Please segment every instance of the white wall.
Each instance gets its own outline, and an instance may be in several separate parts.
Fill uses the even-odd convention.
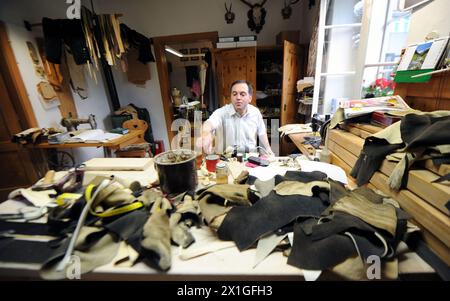
[[[124,14],[120,21],[125,23],[130,27],[149,37],[212,31],[218,31],[219,36],[228,36],[254,34],[247,26],[247,12],[249,8],[241,1],[197,0],[193,1],[179,0],[154,0],[150,1],[140,0],[123,1],[119,0],[93,0],[96,13],[119,13]],[[0,0],[0,19],[6,22],[11,36],[14,51],[19,62],[30,61],[25,42],[29,33],[22,29],[23,20],[27,20],[33,23],[39,22],[44,16],[52,18],[64,18],[67,7],[64,0]],[[116,85],[121,105],[125,105],[131,102],[138,106],[149,109],[155,139],[164,141],[165,147],[169,147],[156,64],[151,62],[151,80],[143,87],[138,87],[128,82],[125,75],[117,70],[113,70]],[[270,0],[263,6],[267,9],[266,23],[261,31],[257,36],[258,45],[274,45],[276,41],[276,36],[280,31],[289,30],[301,30],[301,42],[307,43],[311,34],[315,15],[314,11],[319,7],[318,3],[309,11],[307,0],[292,6],[293,12],[290,19],[284,20],[281,15],[281,10],[284,5],[284,0]],[[91,113],[95,114],[99,125],[109,129],[110,125],[105,119],[110,114],[110,110],[102,80],[96,86],[87,75],[89,86],[89,98],[81,101],[76,94],[74,97],[79,116],[86,116]],[[44,111],[41,107],[35,89],[35,80],[33,74],[32,64],[26,63],[20,69],[40,126],[47,126],[59,121],[58,110]],[[224,2],[233,4],[232,11],[237,15],[233,24],[227,24],[224,18],[225,11]],[[80,161],[95,155],[102,156],[101,150],[85,150],[78,153]],[[39,34],[42,30],[37,26],[32,32]],[[83,0],[86,6],[90,8],[90,1]]]
[[[450,0],[434,0],[413,10],[410,21],[410,27],[407,42],[407,44],[411,44],[423,41],[428,33],[434,30],[438,32],[440,36],[446,36],[450,34],[450,20],[449,16],[450,8]]]
[[[26,43],[28,41],[33,42],[36,48],[35,37],[42,36],[42,29],[38,26],[33,28],[32,32],[27,31],[23,25],[23,19],[33,23],[39,23],[43,16],[54,18],[65,18],[65,15],[67,6],[64,1],[47,0],[43,1],[17,1],[7,0],[0,3],[0,20],[5,22],[9,39],[21,74],[34,112],[38,123],[39,127],[60,127],[59,123],[61,119],[61,115],[58,108],[53,108],[49,110],[45,110],[41,104],[39,98],[36,88],[39,78],[35,75],[33,64],[30,57]],[[110,122],[106,119],[110,112],[109,106],[101,78],[97,72],[98,84],[94,84],[87,73],[85,74],[89,88],[89,98],[85,100],[81,100],[78,95],[74,94],[73,96],[79,117],[86,117],[90,114],[94,114],[99,128],[110,129]],[[103,152],[101,148],[86,148],[82,149],[74,149],[70,151],[75,157],[76,162],[80,163],[94,157],[103,157]],[[79,128],[85,127],[84,125]]]

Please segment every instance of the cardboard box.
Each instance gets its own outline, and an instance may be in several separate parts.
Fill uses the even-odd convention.
[[[283,45],[285,39],[286,40],[296,44],[299,44],[300,40],[300,31],[281,31],[276,37],[276,44],[279,45]]]

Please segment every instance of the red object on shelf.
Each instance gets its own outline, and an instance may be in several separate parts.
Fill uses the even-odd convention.
[[[377,125],[379,125],[385,127],[389,126],[396,122],[401,120],[401,117],[387,115],[382,112],[373,112],[371,117],[371,121]]]
[[[155,154],[153,155],[156,155],[165,151],[164,142],[161,140],[156,140],[155,143],[156,146],[155,150]]]

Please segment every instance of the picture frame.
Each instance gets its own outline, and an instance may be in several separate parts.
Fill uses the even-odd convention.
[[[188,53],[188,49],[184,48],[185,49],[181,49],[178,51],[184,55],[187,55]],[[185,61],[189,61],[189,58],[185,57],[181,57],[180,60],[180,61],[185,62]]]
[[[189,50],[189,54],[199,54],[200,52],[199,53],[199,48],[190,48]],[[192,58],[191,56],[191,61],[195,61],[199,60],[199,56],[193,56]]]

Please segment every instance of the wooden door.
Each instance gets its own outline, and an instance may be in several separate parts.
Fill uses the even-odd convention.
[[[284,41],[283,60],[283,75],[282,92],[281,105],[280,126],[291,123],[295,123],[296,110],[297,106],[296,101],[296,84],[298,79],[299,73],[298,74],[299,66],[299,46],[295,44],[288,41]]]
[[[11,142],[12,135],[22,131],[30,127],[35,127],[37,124],[27,96],[25,88],[21,77],[10,45],[8,41],[4,24],[0,22],[0,131],[0,202],[4,201],[10,191],[20,187],[28,187],[39,179],[45,171],[42,165],[35,164],[42,158],[39,151],[27,149],[20,145]]]
[[[40,178],[36,171],[29,152],[31,151],[18,144],[11,142],[11,136],[23,130],[20,126],[18,115],[14,109],[11,99],[6,88],[4,79],[2,74],[0,74],[0,104],[1,108],[0,121],[0,160],[1,164],[0,181],[0,202],[4,201],[10,191],[20,187],[28,187]]]
[[[234,81],[242,79],[246,80],[252,84],[254,91],[252,100],[252,104],[256,106],[256,47],[248,47],[244,48],[217,49],[215,52],[216,60],[216,70],[218,79],[219,91],[219,105],[220,107],[229,103],[230,101],[230,91],[231,85]]]
[[[296,83],[299,78],[300,56],[300,46],[288,41],[284,41],[283,58],[283,74],[282,91],[281,102],[280,125],[281,126],[292,123],[296,123],[297,106],[296,99]],[[287,155],[296,149],[295,145],[286,139],[280,140],[281,152],[282,155]]]

